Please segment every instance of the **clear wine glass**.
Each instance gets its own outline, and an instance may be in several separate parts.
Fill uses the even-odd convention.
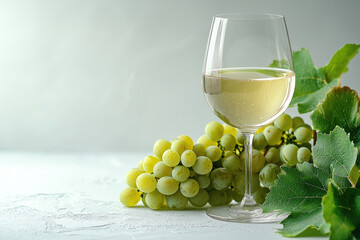
[[[293,69],[291,48],[284,16],[272,14],[247,14],[231,14],[217,15],[213,19],[208,42],[203,72],[203,89],[205,97],[210,107],[218,117],[228,124],[239,129],[244,134],[245,162],[245,191],[243,200],[238,205],[208,208],[207,214],[214,218],[225,221],[255,223],[274,222],[282,220],[285,216],[277,213],[263,213],[260,206],[255,201],[251,191],[252,173],[252,145],[253,137],[257,129],[272,122],[285,111],[290,103],[295,87],[295,75]]]

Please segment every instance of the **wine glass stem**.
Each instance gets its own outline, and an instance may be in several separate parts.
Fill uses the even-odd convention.
[[[244,133],[244,138],[245,158],[245,190],[244,197],[241,203],[242,206],[252,206],[256,205],[256,202],[252,194],[252,146],[254,135],[253,133]]]

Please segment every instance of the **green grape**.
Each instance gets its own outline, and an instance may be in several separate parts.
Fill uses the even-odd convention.
[[[312,130],[312,127],[309,125],[305,123],[302,124],[297,127],[304,127],[309,129]]]
[[[164,204],[165,199],[164,195],[159,192],[158,190],[154,190],[153,192],[146,194],[145,199],[146,197],[145,201],[148,207],[154,210],[157,210],[162,208]]]
[[[156,156],[161,159],[163,154],[166,150],[170,149],[171,145],[172,144],[168,141],[163,139],[159,139],[161,140],[156,141],[153,147],[153,151]]]
[[[199,185],[197,181],[193,179],[187,179],[186,181],[181,183],[180,186],[180,192],[186,197],[190,197],[188,198],[195,196],[199,191]]]
[[[208,157],[212,162],[216,162],[217,161],[221,158],[222,154],[222,152],[220,148],[216,146],[210,146],[206,148],[206,157]]]
[[[173,168],[172,168],[168,166],[162,161],[161,161],[157,163],[156,163],[153,169],[154,175],[155,177],[160,178],[166,176],[171,176]]]
[[[120,202],[124,205],[128,207],[134,206],[139,202],[141,198],[141,194],[136,188],[130,187],[126,187],[120,194]]]
[[[190,203],[195,207],[202,207],[206,205],[209,200],[209,196],[207,192],[203,189],[200,189],[198,193],[194,196],[190,198],[189,199]]]
[[[223,190],[227,188],[231,185],[233,178],[233,176],[230,171],[229,171],[225,168],[216,168],[218,169],[214,169],[210,174],[210,179],[214,188],[218,190]]]
[[[308,148],[304,147],[300,147],[297,152],[297,160],[299,163],[308,162],[311,158],[311,152]]]
[[[238,130],[235,128],[227,124],[223,124],[224,130],[224,134],[223,132],[224,136],[226,134],[230,134],[234,136],[235,138]]]
[[[225,190],[226,192],[227,197],[227,201],[226,201],[225,205],[227,205],[232,202],[233,198],[232,193],[233,192],[231,188],[229,188]]]
[[[240,170],[240,160],[234,153],[234,155],[226,157],[222,159],[222,166],[227,169],[233,173],[239,172]]]
[[[242,198],[243,200],[244,194],[245,193],[242,193],[234,188],[233,190],[232,188],[232,195],[233,199],[237,202],[241,202]]]
[[[130,170],[126,175],[125,180],[129,187],[137,188],[136,187],[136,180],[139,175],[145,172],[146,171],[141,170],[137,168],[134,168]]]
[[[145,170],[143,166],[143,161],[145,159],[140,160],[142,161],[139,161],[138,165],[138,169],[141,169],[139,170],[145,171]]]
[[[261,127],[256,130],[255,134],[262,133],[263,133],[266,127],[272,125],[273,127],[273,123],[270,123],[266,125]]]
[[[203,175],[208,173],[212,170],[213,164],[211,160],[208,157],[202,156],[198,157],[195,163],[192,167],[195,172],[200,175]]]
[[[254,149],[252,152],[252,173],[257,173],[264,167],[265,163],[265,158],[263,154],[259,151]],[[240,167],[243,172],[245,169],[245,152],[242,152],[240,156]]]
[[[148,173],[153,173],[153,171],[154,165],[160,161],[161,161],[158,157],[154,156],[148,156],[144,158],[143,162],[143,166],[144,170]]]
[[[144,206],[147,207],[148,207],[148,206],[145,199],[146,199],[146,197],[147,193],[142,193],[141,197],[142,195],[142,199],[141,199]]]
[[[159,178],[157,184],[157,188],[159,192],[165,195],[171,195],[175,193],[178,189],[179,188],[179,184],[173,177],[165,176],[161,178]]]
[[[289,166],[294,166],[298,163],[297,159],[297,155],[298,147],[294,144],[289,144],[282,146],[280,150],[280,155],[282,162]]]
[[[204,144],[200,143],[198,143],[193,146],[193,151],[196,155],[197,157],[201,156],[205,156],[206,152],[206,150]]]
[[[224,154],[225,159],[226,158],[232,156],[236,156],[236,154],[232,151],[225,151]]]
[[[208,193],[209,195],[209,204],[212,206],[221,206],[226,204],[227,200],[228,200],[227,195],[225,190],[212,190]]]
[[[198,175],[196,178],[197,181],[199,185],[200,189],[205,189],[209,186],[211,181],[210,180],[209,176],[207,175]]]
[[[219,141],[223,135],[224,131],[224,127],[219,123],[214,121],[209,123],[208,123],[205,128],[205,133],[207,137],[213,141]]]
[[[183,152],[181,156],[181,163],[186,167],[191,167],[195,164],[196,160],[196,156],[197,157],[194,151],[190,150],[187,150]]]
[[[257,133],[259,134],[255,134],[253,141],[253,147],[258,150],[261,150],[265,148],[268,144],[266,139],[263,133]]]
[[[236,143],[236,139],[233,135],[229,134],[224,134],[220,141],[220,144],[226,149],[224,150],[232,151],[235,147]]]
[[[170,167],[174,167],[178,165],[180,161],[180,156],[177,151],[170,149],[169,149],[165,151],[162,158],[163,158],[163,162],[168,166]]]
[[[312,129],[304,126],[301,126],[297,128],[294,133],[295,136],[298,141],[304,143],[309,142],[312,138]]]
[[[237,142],[243,145],[244,143],[244,138],[243,134],[239,129],[236,135],[236,138]]]
[[[187,206],[188,202],[188,198],[187,198],[181,194],[180,190],[177,191],[177,192],[171,195],[167,196],[165,196],[166,202],[166,203],[170,208],[180,210],[184,209]]]
[[[240,163],[240,169],[241,171],[245,171],[245,151],[241,153],[239,157]],[[254,153],[254,150],[253,151]]]
[[[171,145],[171,149],[175,151],[181,156],[182,153],[187,150],[191,150],[193,148],[191,147],[190,149],[190,147],[183,139],[179,138],[173,141]]]
[[[267,195],[270,191],[268,188],[261,187],[260,189],[253,194],[254,198],[255,201],[259,204],[263,204],[265,200]]]
[[[281,141],[282,131],[277,128],[277,127],[270,125],[265,128],[263,133],[269,145],[273,146],[278,145]]]
[[[239,172],[234,176],[233,185],[236,190],[242,193],[246,192],[245,191],[245,173],[243,172]],[[260,187],[259,174],[252,174],[252,188],[251,186],[252,192],[256,192]]]
[[[260,187],[259,174],[252,174],[252,192],[256,192]]]
[[[188,179],[190,175],[190,171],[187,167],[179,165],[180,166],[176,166],[172,171],[172,177],[178,182],[183,182]]]
[[[292,127],[293,123],[293,119],[287,114],[284,113],[278,117],[274,122],[274,125],[278,128],[283,131],[287,131],[288,130]]]
[[[188,146],[189,150],[192,149],[193,149],[193,141],[189,136],[185,135],[180,135],[182,136],[177,137],[183,139],[186,143]]]
[[[281,171],[280,167],[275,164],[271,163],[269,163],[261,170],[259,176],[260,184],[265,187],[269,188],[274,185],[275,180],[278,178],[278,175]]]
[[[295,131],[297,128],[297,127],[303,124],[304,124],[304,120],[300,117],[294,117],[293,120],[293,125],[292,127]]]
[[[138,189],[142,192],[148,193],[154,191],[156,188],[156,179],[154,175],[149,173],[143,173],[139,175],[136,180],[136,185]]]
[[[272,147],[268,149],[265,155],[265,162],[268,163],[276,163],[280,161],[280,153],[279,149],[275,147]]]
[[[197,143],[203,144],[206,149],[209,146],[213,146],[211,145],[217,146],[217,142],[210,139],[205,135],[201,136],[197,141]]]

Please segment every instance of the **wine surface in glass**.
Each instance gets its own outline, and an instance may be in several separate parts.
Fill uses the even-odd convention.
[[[270,123],[281,113],[286,109],[291,99],[295,84],[295,74],[289,70],[273,68],[226,68],[214,70],[203,75],[203,85],[205,96],[212,109],[218,117],[228,124],[246,131],[246,130],[253,131],[263,125]]]

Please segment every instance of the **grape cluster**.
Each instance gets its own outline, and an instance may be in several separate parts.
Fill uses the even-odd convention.
[[[127,187],[120,193],[120,201],[126,206],[135,206],[141,199],[145,206],[155,210],[167,207],[173,209],[184,209],[189,203],[195,207],[203,207],[208,203],[212,206],[219,206],[228,204],[233,201],[240,202],[244,196],[245,186],[245,166],[244,137],[240,131],[228,125],[210,121],[205,128],[205,134],[199,138],[195,145],[189,136],[182,135],[170,142],[163,139],[158,140],[153,147],[153,155],[146,157],[139,162],[138,167],[130,170],[126,176]],[[272,123],[261,128],[255,133],[253,144],[252,190],[255,199],[259,204],[263,203],[268,192],[280,173],[282,165],[294,166],[298,163],[311,161],[311,146],[310,142],[313,137],[313,129],[299,117],[291,118],[288,114],[283,114]]]

